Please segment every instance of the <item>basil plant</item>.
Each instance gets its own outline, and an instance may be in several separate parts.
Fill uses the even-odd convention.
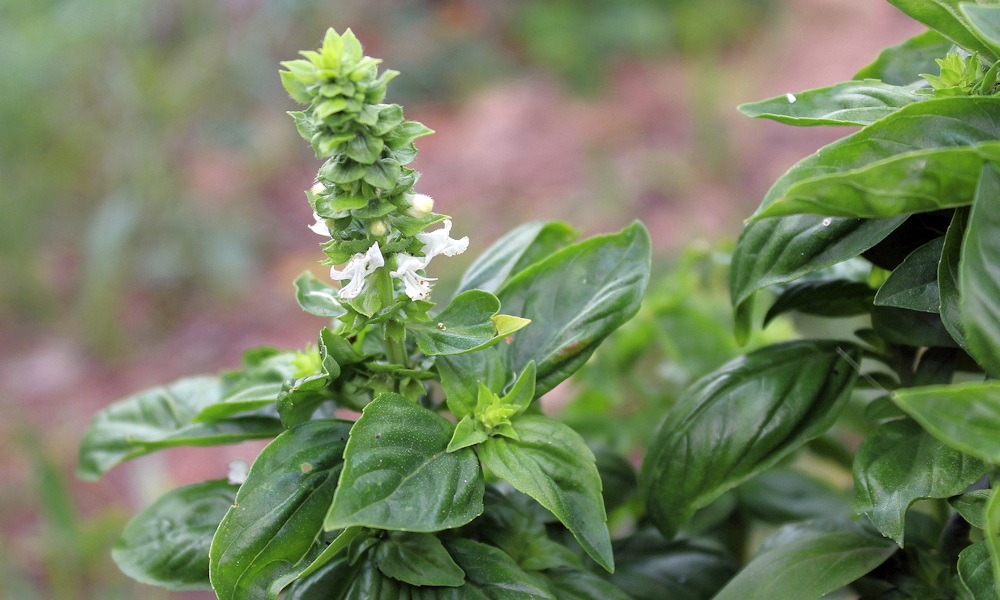
[[[93,480],[123,461],[163,448],[272,439],[251,465],[232,463],[229,476],[172,490],[134,518],[115,545],[112,556],[126,575],[173,590],[212,589],[219,599],[338,599],[638,600],[997,599],[1000,575],[1000,291],[1000,1],[889,0],[929,30],[883,52],[851,81],[743,105],[743,113],[795,125],[851,126],[853,132],[797,163],[773,185],[739,237],[728,268],[735,340],[752,344],[738,351],[709,301],[690,301],[699,273],[675,270],[639,309],[649,277],[650,239],[642,225],[581,241],[563,222],[528,223],[507,234],[471,264],[450,301],[433,304],[433,265],[467,250],[469,239],[416,188],[414,140],[432,132],[383,100],[394,71],[381,71],[351,32],[328,32],[321,48],[284,64],[281,79],[292,98],[307,107],[290,115],[323,164],[307,197],[315,216],[310,232],[322,244],[331,277],[300,276],[295,283],[299,305],[327,322],[312,348],[288,351],[260,347],[246,352],[240,370],[187,378],[121,400],[96,416],[82,444],[78,473]],[[580,370],[563,422],[543,413],[538,398]],[[760,333],[761,325],[778,322],[795,336]],[[588,444],[567,422],[575,424],[606,445]]]

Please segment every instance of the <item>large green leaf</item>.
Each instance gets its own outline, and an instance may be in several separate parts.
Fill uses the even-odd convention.
[[[803,280],[791,283],[783,289],[766,313],[763,323],[765,327],[773,318],[790,311],[797,311],[805,314],[830,317],[842,317],[868,313],[870,309],[876,292],[865,282],[840,279]]]
[[[209,582],[209,548],[217,528],[234,501],[237,487],[223,480],[212,480],[176,488],[162,496],[132,519],[126,527],[112,549],[112,558],[124,573],[141,582],[174,590],[212,589]]]
[[[275,401],[282,390],[283,382],[268,382],[251,385],[223,397],[220,401],[205,407],[192,418],[192,422],[210,422],[225,418],[232,415],[253,411],[265,407],[274,405]]]
[[[914,420],[904,419],[884,423],[868,436],[858,449],[853,466],[855,486],[855,510],[868,516],[876,528],[902,546],[904,542],[904,519],[907,509],[917,500],[928,498],[946,498],[960,493],[982,476],[986,468],[981,461],[944,445],[925,431]]]
[[[759,474],[735,489],[736,494],[742,510],[756,519],[769,523],[778,524],[820,518],[847,517],[851,514],[849,496],[825,483],[790,468],[776,468]]]
[[[1000,376],[1000,234],[1000,169],[995,165],[989,164],[983,168],[982,175],[966,228],[959,269],[960,297],[960,310],[969,352],[992,377]]]
[[[894,156],[855,170],[844,171],[797,182],[789,187],[785,194],[755,214],[755,218],[804,213],[843,217],[878,218],[964,206],[972,202],[985,158],[984,154],[999,145],[994,143],[975,146],[921,150]]]
[[[491,293],[479,290],[470,290],[455,297],[447,307],[430,321],[416,321],[407,323],[407,330],[414,338],[420,351],[428,356],[461,354],[483,349],[496,343],[529,324],[527,319],[498,314],[501,302]]]
[[[960,5],[968,0],[889,0],[889,2],[913,18],[948,38],[969,52],[978,52],[986,58],[996,60],[998,56],[990,47],[983,43],[972,29],[970,24],[960,10]]]
[[[321,281],[308,272],[304,272],[294,282],[296,290],[296,299],[300,307],[306,312],[310,314],[323,317],[336,318],[346,314],[347,310],[343,307],[339,299],[339,291],[335,288],[326,283]]]
[[[928,30],[901,43],[882,50],[874,62],[860,70],[852,79],[877,79],[889,84],[903,86],[921,81],[920,74],[937,72],[938,66],[935,60],[943,57],[953,48],[953,43],[935,31]]]
[[[709,600],[737,571],[739,564],[723,550],[702,539],[665,541],[659,533],[647,529],[615,542],[613,547],[620,566],[611,577],[612,582],[638,600]]]
[[[505,311],[533,320],[533,324],[515,337],[511,343],[498,346],[509,372],[520,372],[533,359],[537,365],[536,396],[544,394],[581,367],[603,339],[637,312],[648,280],[651,250],[648,232],[637,222],[618,234],[595,237],[568,247],[521,271],[498,294]]]
[[[894,112],[900,107],[925,99],[913,93],[916,87],[891,85],[874,79],[860,81],[847,81],[833,86],[780,96],[766,100],[741,105],[737,108],[746,116],[770,119],[787,124],[800,126],[823,125],[868,125]]]
[[[514,488],[532,497],[557,517],[574,536],[583,548],[596,562],[609,571],[613,571],[614,564],[604,505],[601,493],[602,485],[595,463],[595,458],[579,434],[560,422],[544,416],[523,415],[512,422],[519,440],[498,436],[493,437],[475,447],[484,466],[497,476],[511,484]]]
[[[265,417],[251,417],[192,425],[193,418],[204,408],[218,402],[221,397],[221,385],[216,377],[200,376],[181,379],[170,384],[141,392],[113,404],[95,416],[81,444],[78,460],[77,475],[83,479],[96,480],[117,464],[160,448],[184,445],[201,446],[235,443],[246,440],[272,437],[282,431],[279,420]]]
[[[479,256],[462,276],[456,294],[473,289],[496,293],[510,278],[529,266],[540,261],[570,243],[576,236],[575,231],[563,222],[530,222],[517,227],[498,240]]]
[[[314,545],[322,531],[323,520],[332,499],[343,464],[342,457],[352,423],[345,421],[325,419],[307,422],[286,431],[265,448],[255,461],[232,506],[221,523],[211,546],[211,583],[220,600],[275,598],[281,587],[309,565]]]
[[[1000,429],[1000,383],[988,382],[918,387],[898,390],[893,394],[893,401],[918,422],[930,433],[949,446],[994,464],[1000,464],[1000,438],[997,434]]]
[[[850,343],[831,341],[793,341],[767,347],[734,360],[693,384],[668,414],[655,435],[643,464],[642,481],[649,515],[667,538],[672,538],[700,507],[704,507],[730,489],[769,467],[806,442],[820,435],[833,424],[850,395],[857,373],[850,362],[860,360],[860,350]]]
[[[354,425],[344,454],[345,466],[325,524],[327,531],[356,525],[384,529],[420,532],[430,532],[462,526],[483,512],[484,479],[474,452],[469,447],[449,453],[445,451],[456,427],[443,417],[396,394],[388,393],[379,396],[365,407],[362,416]]]
[[[997,588],[994,578],[989,549],[987,542],[983,541],[967,546],[959,555],[957,566],[960,583],[967,594],[962,600],[994,599],[998,597]]]
[[[964,350],[968,351],[961,315],[960,268],[961,252],[969,211],[966,207],[955,211],[952,221],[948,228],[938,267],[937,277],[940,303],[939,312],[943,325],[958,345]]]
[[[879,289],[874,300],[874,304],[924,312],[938,313],[940,305],[940,298],[938,282],[938,269],[945,241],[943,236],[925,244],[910,254],[891,274]]]
[[[439,539],[432,534],[392,531],[374,549],[374,559],[380,571],[388,577],[417,586],[445,586],[452,587],[461,586],[465,580],[464,572],[454,561]]]
[[[778,532],[761,551],[715,596],[713,600],[815,600],[852,582],[869,572],[887,559],[897,550],[897,546],[877,533],[852,522],[811,522],[787,526]]]
[[[965,2],[958,5],[972,32],[986,45],[992,50],[994,57],[1000,57],[1000,5],[978,4],[971,2]]]
[[[632,598],[621,589],[607,580],[592,573],[575,569],[561,568],[544,572],[554,589],[557,600],[632,600]]]

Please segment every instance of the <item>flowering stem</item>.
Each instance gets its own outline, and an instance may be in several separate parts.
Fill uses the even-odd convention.
[[[404,346],[390,332],[396,322],[390,319],[383,324],[383,336],[389,361],[393,364],[398,364],[408,368],[408,358]],[[378,294],[380,294],[381,304],[385,307],[392,306],[394,299],[394,288],[390,270],[386,265],[376,270]]]

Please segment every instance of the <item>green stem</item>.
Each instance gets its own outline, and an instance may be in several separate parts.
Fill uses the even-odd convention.
[[[397,321],[390,319],[383,323],[382,332],[389,361],[393,364],[398,364],[408,368],[408,358],[403,344],[392,337],[389,332],[395,326],[399,326]],[[381,304],[385,308],[391,306],[394,301],[394,289],[390,271],[387,265],[376,269],[378,291],[380,295]],[[398,382],[394,382],[394,388],[398,386]]]

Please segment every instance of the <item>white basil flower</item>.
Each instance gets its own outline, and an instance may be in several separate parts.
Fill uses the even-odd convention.
[[[333,267],[330,274],[332,279],[343,281],[343,280],[351,280],[339,290],[339,298],[349,299],[357,297],[363,289],[365,278],[377,269],[385,264],[377,241],[364,254],[360,253],[354,255],[341,271]]]
[[[428,296],[431,290],[429,282],[437,279],[425,277],[417,272],[425,268],[430,259],[429,257],[416,257],[401,253],[396,255],[398,268],[389,274],[393,277],[402,280],[404,284],[405,292],[410,299],[414,301],[422,300]]]
[[[320,235],[328,237],[332,237],[328,226],[325,219],[321,217],[315,212],[312,213],[315,220],[314,224],[308,226],[310,230]]]
[[[443,222],[443,228],[427,233],[418,233],[415,237],[424,244],[423,252],[428,261],[435,256],[443,254],[450,257],[462,253],[467,249],[470,239],[466,236],[456,240],[449,237],[452,223],[449,219]]]

